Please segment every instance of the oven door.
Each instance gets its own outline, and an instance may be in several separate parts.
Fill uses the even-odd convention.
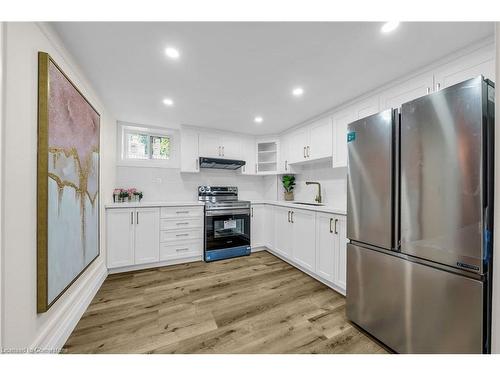
[[[220,209],[218,210],[210,210],[206,211],[205,226],[205,251],[221,250],[238,247],[250,247],[250,209]]]

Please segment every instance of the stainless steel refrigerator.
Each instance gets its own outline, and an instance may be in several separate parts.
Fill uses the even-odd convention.
[[[492,82],[478,77],[404,104],[400,110],[388,110],[348,124],[348,172],[347,235],[350,241],[347,251],[347,317],[390,348],[399,353],[488,353],[490,349],[493,182],[494,87]]]

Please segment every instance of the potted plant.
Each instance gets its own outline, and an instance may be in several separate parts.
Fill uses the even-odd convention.
[[[282,182],[284,190],[285,190],[284,195],[284,199],[287,201],[292,201],[294,200],[294,196],[293,192],[295,184],[295,176],[291,175],[283,175],[282,178]]]

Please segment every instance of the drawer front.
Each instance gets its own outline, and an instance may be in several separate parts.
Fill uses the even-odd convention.
[[[160,246],[160,261],[198,256],[202,256],[203,250],[202,240],[197,240],[193,241],[180,241],[168,243],[162,243]]]
[[[175,230],[193,228],[201,228],[203,225],[203,217],[194,217],[196,218],[173,219],[161,219],[160,228],[162,230]]]
[[[187,240],[196,239],[201,239],[203,235],[203,229],[188,229],[190,230],[162,231],[160,233],[160,242],[175,241]]]
[[[203,217],[204,210],[203,206],[196,207],[192,207],[188,206],[189,207],[162,207],[160,213],[160,218],[176,218],[197,217]]]

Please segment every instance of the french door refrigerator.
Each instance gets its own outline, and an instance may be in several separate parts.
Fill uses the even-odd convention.
[[[404,104],[400,110],[388,110],[348,124],[348,172],[347,235],[350,240],[347,252],[347,318],[398,353],[486,353],[490,351],[492,231],[493,221],[493,167],[494,87],[492,82],[478,77]]]

